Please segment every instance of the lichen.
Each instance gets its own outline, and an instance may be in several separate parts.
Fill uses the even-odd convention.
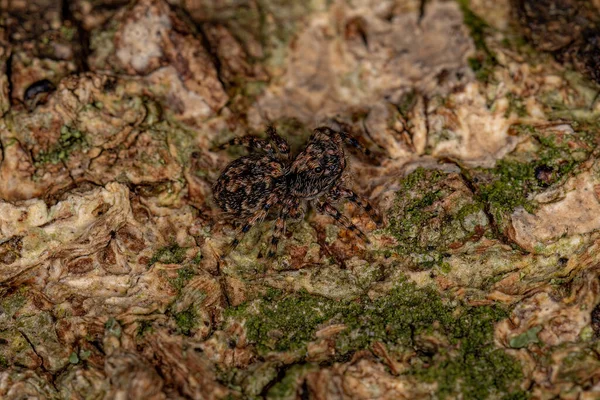
[[[11,320],[17,311],[22,307],[23,307],[27,300],[26,294],[28,290],[24,287],[21,287],[20,289],[9,295],[2,294],[2,297],[0,303],[0,324],[6,326]]]
[[[512,348],[523,348],[527,346],[532,343],[539,343],[539,339],[537,335],[541,330],[543,328],[540,326],[535,326],[523,333],[510,339],[509,344]]]

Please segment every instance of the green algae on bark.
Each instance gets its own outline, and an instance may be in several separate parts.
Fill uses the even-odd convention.
[[[402,180],[400,184],[402,189],[397,193],[394,205],[389,213],[389,225],[387,229],[397,240],[396,252],[407,257],[417,268],[424,269],[436,266],[444,267],[444,253],[451,249],[459,247],[467,240],[473,240],[482,236],[489,222],[484,212],[483,204],[476,199],[463,179],[455,173],[448,174],[438,170],[426,170],[420,167]]]
[[[37,156],[35,161],[35,165],[38,166],[49,163],[56,164],[67,159],[72,152],[78,150],[85,148],[87,145],[85,135],[77,129],[64,125],[60,130],[60,137],[57,144],[48,150],[40,152]]]
[[[173,315],[177,326],[180,333],[184,335],[190,335],[191,331],[197,326],[197,314],[195,310],[193,305],[188,308],[188,309],[181,312]]]
[[[516,125],[511,129],[523,138],[520,146],[506,157],[498,161],[493,168],[477,168],[468,170],[462,166],[460,175],[441,171],[419,168],[401,180],[394,204],[389,213],[389,225],[387,229],[398,241],[396,251],[410,260],[413,265],[420,269],[445,266],[444,254],[463,245],[468,240],[477,241],[482,235],[504,237],[509,226],[511,214],[520,207],[531,213],[535,212],[537,205],[533,196],[549,188],[563,183],[577,171],[577,167],[589,158],[597,140],[589,126],[574,123],[576,130],[566,123],[552,127],[536,127],[529,125]],[[490,223],[494,229],[488,230]]]
[[[158,262],[165,264],[181,264],[185,259],[186,253],[186,249],[181,247],[175,243],[168,245],[161,248],[156,251],[150,260],[148,264],[149,267],[153,265]]]
[[[517,150],[504,159],[498,161],[493,169],[477,169],[469,173],[471,182],[476,189],[476,194],[479,200],[487,205],[489,211],[493,216],[495,222],[502,232],[507,228],[507,217],[518,207],[522,207],[532,214],[536,208],[536,204],[531,197],[553,185],[562,183],[574,172],[578,165],[587,159],[595,145],[593,136],[583,130],[570,133],[563,131],[554,132],[527,125],[513,127],[519,133],[527,136],[526,142],[531,149],[527,150]]]
[[[477,51],[476,55],[469,58],[468,63],[475,74],[476,78],[484,82],[488,82],[491,78],[494,68],[498,63],[496,55],[490,49],[486,43],[485,38],[487,32],[490,28],[488,24],[480,17],[471,10],[469,6],[469,0],[458,0],[463,16],[464,24],[468,27]]]
[[[508,315],[506,310],[497,305],[472,307],[444,298],[435,289],[428,287],[419,288],[404,278],[389,292],[376,299],[364,297],[349,301],[337,301],[303,292],[287,293],[271,289],[262,299],[227,310],[226,315],[235,320],[243,320],[249,341],[255,343],[260,353],[266,355],[272,352],[292,352],[302,359],[306,356],[307,344],[316,340],[316,332],[332,324],[342,324],[345,328],[334,337],[335,359],[345,360],[358,350],[370,348],[376,342],[384,343],[392,350],[392,354],[401,354],[414,351],[407,374],[424,382],[438,382],[438,395],[442,398],[460,393],[466,399],[479,399],[516,390],[523,373],[518,362],[493,343],[494,324]],[[428,341],[432,335],[441,339],[437,341]]]

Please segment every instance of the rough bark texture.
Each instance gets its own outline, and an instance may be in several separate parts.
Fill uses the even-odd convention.
[[[600,397],[600,100],[600,2],[576,0],[382,0],[325,1],[214,0],[0,0],[0,399],[68,399],[426,399],[591,399]],[[381,230],[353,204],[338,205],[370,237],[370,245],[311,209],[303,219],[290,223],[274,260],[265,259],[273,220],[256,225],[225,261],[218,258],[235,233],[235,221],[226,221],[214,205],[210,187],[226,165],[244,150],[213,151],[214,146],[247,133],[261,134],[271,122],[298,153],[315,127],[335,118],[373,152],[371,158],[348,150],[348,185],[372,202],[386,220]]]

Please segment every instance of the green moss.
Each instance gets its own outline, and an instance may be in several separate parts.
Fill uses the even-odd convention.
[[[186,310],[179,313],[174,314],[174,317],[179,333],[186,335],[190,335],[191,331],[197,326],[197,314],[193,306],[192,306]]]
[[[411,90],[403,95],[400,100],[400,101],[396,106],[399,112],[403,117],[407,118],[409,113],[412,109],[416,103],[417,99],[417,94],[415,90]]]
[[[72,41],[75,37],[77,30],[76,28],[71,26],[64,25],[60,27],[60,31],[61,35],[64,39],[68,41]]]
[[[438,182],[443,179],[447,175],[443,172],[438,170],[427,170],[423,168],[418,168],[402,180],[402,185],[404,190],[411,190],[417,188],[417,186],[426,179],[433,184]]]
[[[517,133],[532,135],[538,148],[533,154],[529,154],[525,159],[505,159],[498,161],[495,168],[486,170],[480,169],[474,171],[474,175],[478,175],[478,180],[472,182],[477,189],[477,195],[480,200],[487,204],[497,224],[501,226],[506,215],[511,213],[519,206],[530,212],[534,212],[536,207],[531,199],[532,195],[545,189],[549,186],[565,179],[573,172],[576,167],[588,157],[595,145],[593,137],[584,131],[579,132],[575,137],[564,140],[551,135],[546,137],[530,126],[517,126]]]
[[[480,55],[476,57],[469,57],[467,61],[468,61],[469,66],[474,73],[477,80],[484,82],[489,82],[493,74],[493,68],[496,64],[490,62],[488,57]]]
[[[181,247],[175,243],[164,247],[163,247],[156,251],[150,260],[147,266],[151,266],[158,262],[165,264],[181,264],[185,259],[186,249]]]
[[[279,351],[294,351],[304,355],[307,343],[316,340],[315,332],[331,323],[342,323],[347,327],[336,336],[335,343],[337,358],[348,359],[355,351],[368,348],[376,341],[385,342],[390,349],[418,350],[411,363],[412,367],[408,372],[417,378],[427,382],[438,382],[438,394],[440,399],[461,392],[464,399],[484,399],[493,394],[510,392],[523,376],[518,363],[501,349],[495,348],[493,338],[494,324],[507,316],[506,310],[496,306],[472,307],[460,304],[454,305],[430,287],[420,288],[403,278],[392,291],[378,299],[360,298],[353,301],[341,302],[308,294],[304,291],[292,294],[272,293],[249,306],[245,305],[226,312],[229,317],[245,320],[248,339],[256,344],[260,352]],[[423,338],[434,335],[440,339],[440,344],[423,345]]]
[[[534,211],[534,204],[526,197],[538,187],[538,185],[535,175],[536,164],[501,160],[497,164],[495,168],[490,171],[493,177],[490,183],[482,184],[478,186],[478,194],[482,201],[490,205],[490,208],[496,221],[502,220],[504,214],[509,213],[519,206],[523,207],[530,212]]]
[[[202,254],[199,250],[198,252],[194,257],[192,260],[192,263],[195,265],[199,265],[204,256]]]
[[[464,399],[482,399],[489,398],[492,394],[502,395],[514,389],[514,384],[523,378],[522,372],[515,359],[493,345],[494,323],[507,316],[505,311],[496,307],[471,307],[461,311],[458,316],[444,327],[448,330],[450,343],[456,347],[456,355],[449,352],[441,351],[431,359],[438,358],[432,366],[421,368],[415,371],[416,375],[427,381],[438,383],[438,395],[442,399],[452,395],[458,391],[462,393]]]
[[[513,113],[520,117],[525,117],[528,115],[527,110],[522,98],[512,93],[508,93],[507,97],[509,102],[508,108],[505,113],[506,118],[510,117]]]
[[[168,279],[169,281],[176,290],[180,292],[190,279],[196,275],[195,270],[192,266],[188,265],[181,268],[177,271],[177,277]]]
[[[64,125],[60,131],[61,134],[57,144],[48,150],[40,152],[35,159],[36,166],[50,163],[55,164],[67,160],[72,152],[84,148],[87,144],[84,134],[77,129]]]
[[[0,355],[0,368],[8,368],[9,366],[9,362],[4,357]]]
[[[488,225],[488,220],[483,210],[484,206],[474,198],[466,186],[460,182],[460,178],[456,174],[451,175],[438,170],[427,170],[419,168],[399,182],[403,190],[398,191],[393,207],[389,214],[389,224],[387,229],[397,240],[396,252],[401,255],[408,257],[412,267],[423,269],[444,265],[444,255],[451,246],[469,239],[479,230],[478,226],[483,227]],[[443,204],[448,195],[456,199],[450,204]]]
[[[471,10],[469,6],[469,0],[457,0],[463,14],[463,21],[469,30],[477,51],[474,57],[468,58],[469,65],[474,72],[477,79],[486,82],[490,80],[494,68],[498,63],[496,56],[489,48],[485,41],[486,32],[489,28],[488,24]]]
[[[298,386],[303,377],[309,372],[318,370],[317,366],[313,364],[303,364],[301,365],[294,365],[287,370],[283,378],[269,389],[266,397],[268,400],[285,399],[297,399]]]
[[[274,298],[273,294],[267,294],[264,301],[259,304],[259,317],[246,319],[246,327],[248,336],[251,340],[256,341],[262,352],[271,350],[282,351],[296,350],[304,347],[306,343],[313,338],[314,330],[318,325],[331,319],[338,311],[336,303],[328,299],[309,295],[305,290],[293,295]]]

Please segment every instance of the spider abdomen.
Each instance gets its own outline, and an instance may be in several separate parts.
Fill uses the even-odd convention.
[[[239,158],[228,165],[218,179],[214,186],[213,191],[216,202],[221,209],[232,216],[241,217],[252,215],[265,206],[267,201],[284,178],[285,174],[285,166],[279,161],[268,155],[260,154],[254,154]]]

